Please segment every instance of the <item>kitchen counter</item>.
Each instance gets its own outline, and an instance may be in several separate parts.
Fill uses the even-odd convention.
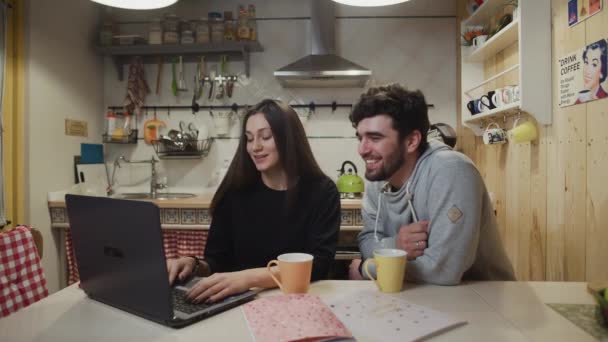
[[[213,194],[201,194],[191,198],[159,200],[144,200],[153,202],[160,208],[161,218],[161,227],[164,229],[208,229],[211,222],[211,217],[209,210]],[[362,199],[341,199],[341,230],[360,231],[362,227],[361,208]],[[51,227],[61,229],[69,229],[69,224],[65,202],[63,201],[49,201],[48,203],[51,219]]]
[[[210,194],[200,194],[194,197],[179,199],[157,200],[145,200],[154,202],[159,208],[209,208],[214,194],[208,193]],[[341,209],[360,209],[362,201],[359,197],[359,199],[341,199]],[[65,208],[65,201],[48,201],[48,208]]]
[[[164,234],[174,234],[188,236],[199,236],[199,240],[206,241],[207,232],[211,223],[211,217],[209,209],[213,196],[212,192],[207,194],[201,194],[191,198],[159,200],[145,200],[154,202],[160,209],[161,228]],[[359,256],[358,251],[357,236],[363,225],[361,213],[361,199],[341,199],[341,217],[340,232],[336,260],[350,260]],[[74,268],[74,258],[69,229],[70,229],[66,206],[64,201],[55,199],[65,197],[54,194],[53,199],[48,201],[49,210],[51,221],[51,228],[59,235],[60,247],[60,253],[62,260],[60,268],[60,278],[63,286],[67,285],[68,278],[74,276],[74,269],[69,269],[68,266]]]

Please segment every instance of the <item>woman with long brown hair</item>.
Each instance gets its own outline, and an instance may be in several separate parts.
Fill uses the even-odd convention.
[[[276,286],[265,267],[268,262],[281,254],[289,252],[300,252],[313,254],[312,281],[326,278],[335,253],[340,221],[340,207],[339,194],[335,185],[320,169],[313,155],[303,127],[294,110],[279,100],[264,100],[247,111],[243,120],[242,132],[237,150],[232,162],[211,203],[212,221],[206,246],[204,260],[188,257],[167,260],[171,284],[177,278],[182,280],[193,274],[205,277],[192,287],[187,296],[194,302],[208,301],[212,302],[253,287],[268,288]]]

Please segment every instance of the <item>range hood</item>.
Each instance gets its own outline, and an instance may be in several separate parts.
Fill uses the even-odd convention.
[[[308,87],[363,87],[371,74],[370,70],[343,58],[335,54],[335,9],[333,1],[325,0],[311,0],[311,25],[312,53],[275,71],[274,75],[283,87],[289,88]]]

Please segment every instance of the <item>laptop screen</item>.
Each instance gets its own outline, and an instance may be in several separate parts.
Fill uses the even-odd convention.
[[[153,202],[135,201],[75,195],[66,195],[66,203],[76,259],[82,287],[91,298],[153,320],[164,322],[172,318],[171,290],[169,285],[163,246],[159,209]]]

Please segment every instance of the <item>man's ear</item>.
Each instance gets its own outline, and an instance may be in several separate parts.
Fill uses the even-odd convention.
[[[421,144],[422,136],[419,130],[415,130],[409,134],[404,141],[405,147],[407,153],[413,153],[417,151],[420,144]]]

